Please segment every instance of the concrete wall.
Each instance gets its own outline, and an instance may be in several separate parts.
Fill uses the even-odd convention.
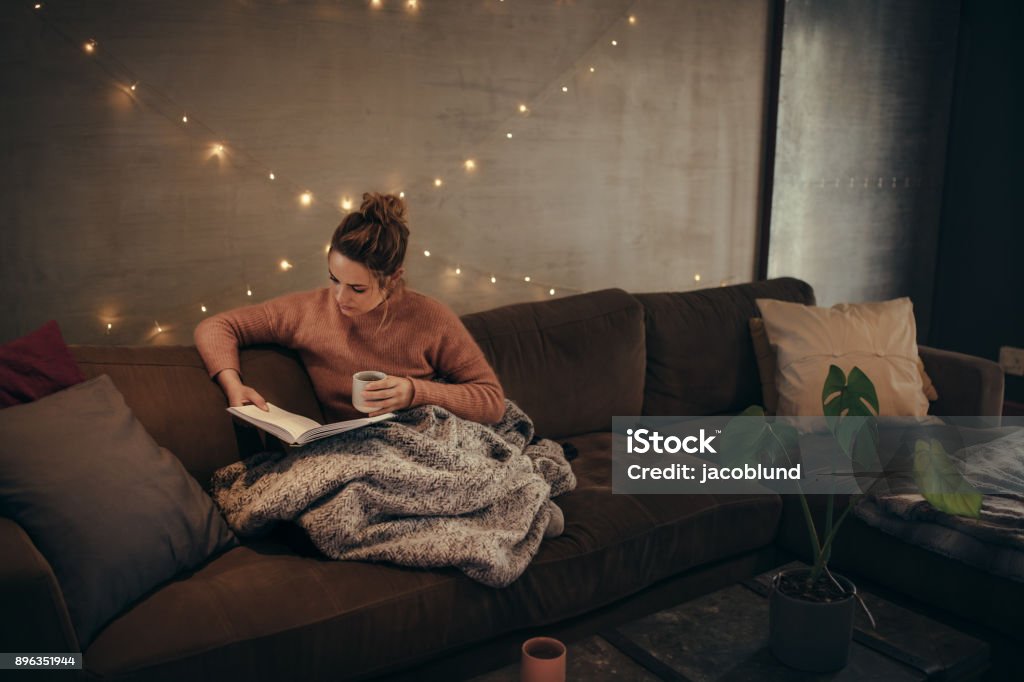
[[[3,214],[0,280],[5,307],[0,340],[16,337],[55,317],[70,343],[191,343],[191,331],[203,315],[297,290],[327,285],[323,248],[344,212],[340,202],[368,190],[405,191],[411,215],[410,286],[440,298],[462,313],[518,301],[614,286],[633,291],[675,290],[751,280],[755,264],[769,3],[765,0],[554,2],[550,0],[422,0],[414,11],[403,2],[297,2],[208,0],[47,2],[38,13],[17,2],[0,8],[0,140],[0,204]],[[297,198],[307,188],[315,198],[307,208]],[[90,37],[98,42],[92,55],[82,48]]]

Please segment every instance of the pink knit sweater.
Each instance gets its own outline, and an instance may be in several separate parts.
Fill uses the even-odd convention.
[[[476,343],[455,313],[437,300],[401,286],[387,301],[387,319],[378,331],[386,304],[353,318],[344,315],[329,288],[287,294],[261,303],[228,311],[204,319],[196,328],[193,337],[211,378],[228,367],[240,371],[238,347],[261,343],[272,343],[295,349],[303,362],[329,421],[366,416],[351,405],[352,373],[364,370],[375,370],[411,379],[414,391],[411,407],[430,403],[446,408],[457,416],[483,423],[497,423],[504,414],[504,394],[498,379]]]

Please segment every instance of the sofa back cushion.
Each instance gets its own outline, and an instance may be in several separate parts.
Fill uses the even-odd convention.
[[[214,470],[263,449],[265,441],[258,430],[234,420],[226,411],[227,401],[217,383],[211,380],[195,346],[92,346],[81,345],[69,347],[84,375],[88,378],[108,374],[134,414],[157,443],[177,455],[187,470],[206,490]],[[240,352],[242,374],[247,384],[258,390],[265,399],[289,410],[322,422],[323,415],[305,370],[295,353],[276,346],[252,346]]]
[[[815,304],[813,289],[806,282],[792,278],[777,279],[687,292],[648,293],[635,295],[645,309],[647,365],[643,413],[649,415],[703,415],[736,413],[753,404],[762,404],[761,385],[749,328],[749,319],[760,315],[754,299],[766,298],[810,304]]]
[[[478,343],[501,381],[506,397],[517,404],[533,419],[538,436],[555,438],[610,429],[612,415],[639,415],[642,408],[645,365],[643,309],[638,301],[621,289],[607,289],[548,301],[513,304],[463,316],[462,321]]]

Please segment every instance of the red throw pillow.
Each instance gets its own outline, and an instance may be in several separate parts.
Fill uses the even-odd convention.
[[[33,401],[84,381],[84,377],[63,339],[56,321],[52,320],[29,334],[0,346],[0,407],[7,407]]]

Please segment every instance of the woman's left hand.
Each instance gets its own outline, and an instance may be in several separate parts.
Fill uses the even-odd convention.
[[[371,417],[397,410],[404,409],[410,406],[413,398],[413,386],[411,380],[407,378],[388,375],[385,379],[367,383],[364,392],[365,400],[376,409],[367,415]]]

